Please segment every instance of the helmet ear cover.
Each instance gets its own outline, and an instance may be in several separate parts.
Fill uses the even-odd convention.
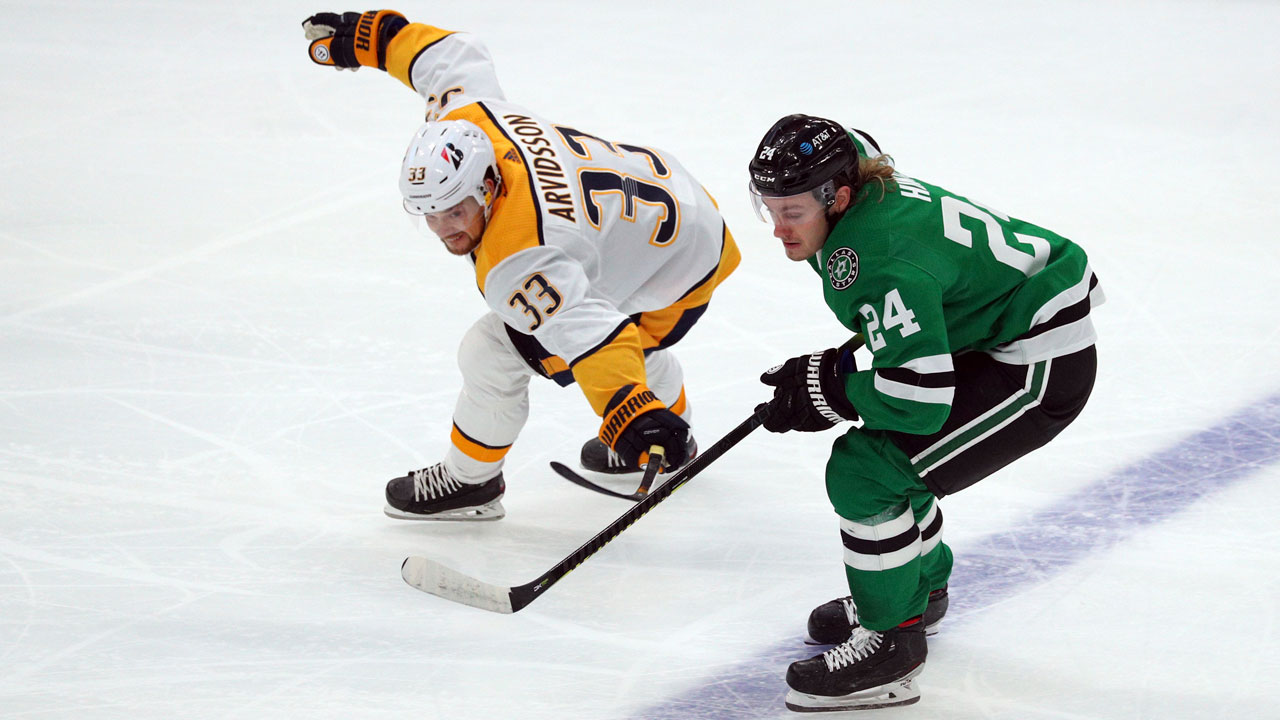
[[[834,180],[828,180],[820,186],[810,191],[819,202],[825,207],[830,207],[836,202],[836,184]]]

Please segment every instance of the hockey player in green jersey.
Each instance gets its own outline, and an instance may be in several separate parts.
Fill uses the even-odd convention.
[[[860,333],[872,357],[871,368],[857,369],[851,343],[791,359],[764,373],[760,380],[774,389],[764,427],[774,432],[825,430],[847,421],[862,421],[836,440],[826,467],[827,493],[839,517],[850,596],[820,605],[809,617],[809,631],[814,640],[836,647],[789,667],[787,706],[802,711],[845,710],[910,704],[920,698],[913,683],[927,656],[926,640],[945,612],[952,553],[941,540],[942,516],[935,500],[967,487],[1051,440],[1081,412],[1092,388],[1096,369],[1095,336],[1089,313],[1103,298],[1083,250],[1064,237],[933,185],[899,174],[869,135],[818,117],[794,115],[780,119],[765,135],[749,165],[753,203],[760,218],[771,224],[789,260],[807,261],[820,276],[827,305],[850,333]]]

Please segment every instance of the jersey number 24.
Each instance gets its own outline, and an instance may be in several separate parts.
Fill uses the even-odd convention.
[[[963,200],[944,195],[941,199],[944,237],[968,248],[974,247],[974,233],[962,225],[961,218],[967,217],[980,221],[984,226],[988,247],[996,261],[1015,269],[1029,277],[1043,269],[1048,259],[1050,248],[1048,241],[1042,238],[1022,233],[1013,233],[1014,238],[1032,247],[1030,254],[1015,247],[1006,237],[1004,228],[996,218],[1008,221],[1008,216],[989,208],[984,209]],[[920,330],[920,326],[915,321],[915,313],[906,306],[898,289],[894,288],[887,293],[884,300],[883,329],[880,316],[872,305],[864,304],[859,311],[866,321],[866,330],[869,349],[874,352],[886,345],[881,331],[899,327],[900,336],[904,338]]]

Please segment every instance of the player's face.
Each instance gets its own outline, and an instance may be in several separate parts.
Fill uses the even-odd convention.
[[[466,255],[474,251],[479,244],[486,225],[486,220],[480,204],[474,197],[467,197],[461,203],[442,211],[424,214],[423,218],[428,228],[439,237],[446,249],[454,255]]]
[[[826,214],[826,207],[812,193],[806,192],[795,196],[762,198],[763,207],[774,227],[774,236],[782,241],[786,256],[793,261],[805,260],[815,255],[825,243],[829,230]]]

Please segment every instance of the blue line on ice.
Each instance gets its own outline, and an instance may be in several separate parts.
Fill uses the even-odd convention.
[[[1171,517],[1197,501],[1280,459],[1280,395],[1273,395],[1174,445],[1124,468],[1033,515],[1019,525],[958,549],[951,584],[950,620],[1017,594],[1020,590],[1126,539],[1137,529]],[[717,676],[706,678],[704,685],[682,697],[669,699],[635,716],[647,720],[682,719],[733,720],[781,709],[786,689],[783,679],[787,663],[813,655],[819,648],[807,647],[797,636]]]

